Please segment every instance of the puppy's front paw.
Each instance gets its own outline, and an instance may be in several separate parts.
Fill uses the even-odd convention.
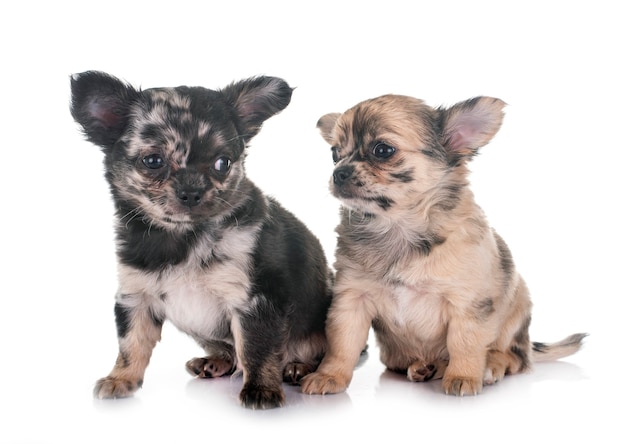
[[[460,396],[469,395],[478,395],[482,390],[482,378],[475,378],[463,376],[451,376],[445,375],[443,379],[442,385],[445,393],[448,394]]]
[[[215,378],[220,377],[226,374],[230,374],[234,370],[232,362],[228,360],[208,357],[203,358],[196,358],[189,360],[186,364],[186,369],[191,375],[203,378]]]
[[[136,382],[123,378],[108,376],[98,380],[95,385],[93,392],[94,397],[98,399],[107,399],[124,398],[132,396],[134,392],[138,390],[142,385],[142,381],[136,381]]]
[[[245,384],[239,395],[239,398],[243,406],[252,409],[267,409],[279,407],[283,405],[285,401],[285,396],[282,389],[273,389],[266,387],[258,386],[250,384]]]
[[[308,394],[330,394],[342,392],[347,389],[349,382],[346,378],[340,376],[327,374],[316,372],[308,375],[303,378],[300,383],[302,388],[302,392]]]

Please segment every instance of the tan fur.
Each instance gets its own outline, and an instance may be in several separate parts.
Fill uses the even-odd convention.
[[[94,390],[94,397],[101,399],[111,397],[110,393],[115,393],[120,398],[129,396],[142,386],[145,371],[152,355],[152,351],[161,337],[161,327],[156,325],[150,317],[138,316],[132,322],[140,327],[133,329],[129,335],[119,340],[120,351],[114,367],[109,375],[97,381]]]
[[[488,143],[500,128],[504,101],[483,97],[462,102],[448,109],[434,109],[411,97],[388,95],[362,102],[344,113],[323,115],[318,124],[324,138],[333,148],[337,165],[330,185],[332,193],[343,202],[335,266],[337,272],[334,298],[327,320],[328,352],[317,371],[303,379],[302,388],[305,393],[334,393],[347,389],[360,352],[365,347],[370,325],[374,328],[381,353],[380,358],[389,369],[405,373],[411,382],[443,377],[443,388],[446,393],[461,395],[480,393],[483,383],[492,384],[507,374],[528,371],[538,354],[560,357],[577,351],[584,335],[578,335],[566,344],[535,344],[543,350],[534,352],[528,334],[531,312],[531,302],[525,283],[516,271],[506,244],[490,227],[467,185],[467,163],[480,147]],[[379,158],[374,153],[379,142],[395,150],[388,158]]]

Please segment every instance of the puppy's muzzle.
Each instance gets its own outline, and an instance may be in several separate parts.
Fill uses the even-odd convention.
[[[354,172],[354,167],[350,165],[341,166],[336,168],[333,173],[333,181],[335,185],[340,186],[344,185],[351,177]]]
[[[177,190],[176,193],[178,199],[184,206],[191,207],[198,205],[201,201],[204,191],[197,188],[189,187],[184,187]]]
[[[181,205],[191,208],[200,204],[206,191],[206,186],[202,176],[199,173],[186,170],[181,170],[178,175],[175,187],[176,197]]]

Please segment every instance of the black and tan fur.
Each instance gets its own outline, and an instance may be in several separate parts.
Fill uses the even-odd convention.
[[[334,393],[345,390],[351,381],[354,367],[367,339],[370,326],[374,329],[383,362],[390,370],[405,373],[411,382],[442,378],[444,392],[455,395],[478,394],[484,384],[491,384],[510,374],[529,371],[533,362],[564,357],[579,350],[584,334],[573,335],[555,344],[531,343],[528,332],[531,316],[531,301],[525,283],[516,271],[511,253],[502,238],[491,228],[468,187],[468,162],[499,130],[503,117],[504,102],[496,98],[479,97],[445,108],[435,109],[410,96],[386,95],[360,103],[342,114],[327,114],[317,123],[323,137],[331,146],[336,165],[330,185],[331,191],[342,203],[336,254],[336,284],[327,322],[328,351],[317,371],[305,377],[301,384],[304,392],[314,394]]]
[[[93,394],[98,398],[128,397],[142,385],[145,370],[166,319],[196,340],[207,356],[190,360],[186,365],[191,374],[207,378],[243,371],[242,405],[253,408],[270,408],[284,404],[283,380],[293,383],[316,368],[326,348],[324,320],[331,297],[332,276],[319,241],[299,220],[262,192],[245,176],[244,161],[247,145],[266,119],[287,107],[293,90],[283,80],[272,77],[257,77],[237,82],[217,91],[196,87],[136,89],[102,72],[85,72],[71,78],[72,101],[71,112],[89,140],[101,148],[105,156],[105,174],[111,189],[116,211],[116,237],[120,288],[116,296],[115,310],[120,352],[112,372],[97,382]]]

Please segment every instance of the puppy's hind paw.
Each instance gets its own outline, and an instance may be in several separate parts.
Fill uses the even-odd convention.
[[[410,365],[407,371],[407,378],[412,382],[425,382],[434,379],[441,379],[443,376],[448,365],[448,361],[444,360],[436,360],[427,364],[421,361],[417,361]]]
[[[134,392],[140,388],[142,384],[141,380],[134,382],[127,379],[108,376],[98,380],[94,386],[93,393],[94,398],[99,399],[107,399],[126,398],[132,396]]]
[[[309,374],[314,370],[313,366],[298,362],[294,362],[288,364],[285,368],[283,374],[283,382],[291,384],[297,385],[303,377]]]
[[[193,358],[186,363],[186,369],[192,376],[196,376],[200,378],[216,378],[230,373],[234,370],[233,363],[228,360],[208,357],[203,358]]]
[[[302,392],[306,394],[332,394],[346,391],[349,381],[341,377],[315,372],[317,373],[312,373],[304,377],[300,382],[302,388]]]
[[[483,378],[483,383],[486,385],[492,385],[499,381],[503,379],[506,373],[506,367],[501,365],[493,365],[492,366],[490,362],[485,370]]]

